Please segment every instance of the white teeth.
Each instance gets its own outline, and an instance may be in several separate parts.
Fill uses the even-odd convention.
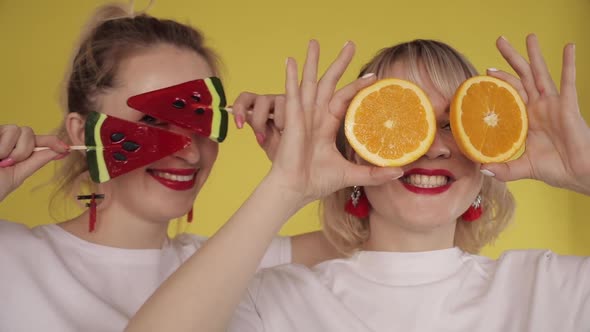
[[[403,177],[402,180],[404,182],[420,188],[433,188],[443,186],[448,183],[448,178],[445,176],[436,175],[438,176],[431,176],[419,174],[411,174],[411,175]]]
[[[194,180],[195,174],[189,175],[178,175],[165,172],[153,171],[153,173],[155,176],[163,178],[168,180],[180,182],[186,182]]]

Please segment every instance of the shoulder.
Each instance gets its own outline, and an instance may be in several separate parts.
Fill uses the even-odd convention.
[[[273,267],[261,269],[252,280],[248,288],[249,293],[255,301],[261,293],[288,293],[294,290],[303,291],[307,288],[312,288],[320,284],[318,276],[310,269],[304,265],[296,264],[285,264]]]
[[[24,245],[28,241],[34,240],[36,237],[34,230],[29,228],[25,225],[19,223],[0,220],[0,247],[7,248],[14,248],[14,246],[20,247]],[[37,227],[43,227],[42,225]]]
[[[171,240],[172,242],[173,243],[182,247],[191,246],[196,248],[197,249],[201,247],[207,240],[208,238],[205,236],[189,233],[181,233],[183,234],[179,234]]]
[[[590,273],[590,257],[559,255],[550,250],[511,250],[505,252],[496,260],[481,256],[469,255],[469,258],[473,260],[484,273],[488,275],[517,275],[521,278],[531,279],[539,277],[564,280],[568,279],[575,280],[582,278],[587,278]]]

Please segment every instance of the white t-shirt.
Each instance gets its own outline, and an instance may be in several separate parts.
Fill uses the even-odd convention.
[[[237,310],[229,330],[242,332],[261,331],[285,332],[294,331],[317,332],[334,331],[340,332],[391,331],[407,332],[416,331],[456,331],[533,332],[590,331],[590,258],[557,255],[549,251],[532,250],[507,252],[497,260],[465,253],[457,248],[417,253],[361,252],[348,259],[333,260],[322,263],[311,269],[297,265],[286,265],[261,271],[253,281],[245,298]]]
[[[185,260],[201,246],[206,238],[185,234],[168,241],[162,249],[134,250],[116,248],[98,245],[83,240],[54,225],[39,226],[31,229],[19,224],[0,221],[0,331],[13,332],[53,331],[58,332],[81,331],[86,332],[122,331],[130,318],[165,279]],[[261,266],[271,266],[291,262],[291,246],[289,238],[277,238],[272,244],[263,260]]]

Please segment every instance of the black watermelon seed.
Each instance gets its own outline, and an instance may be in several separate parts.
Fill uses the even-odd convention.
[[[122,144],[122,148],[127,151],[129,152],[133,152],[137,150],[140,146],[139,144],[132,141],[127,141]]]
[[[122,133],[117,133],[119,132],[111,134],[110,138],[112,142],[118,142],[124,139],[125,137],[126,136]]]
[[[115,152],[114,154],[113,152],[113,158],[118,161],[126,161],[127,159],[127,158],[123,153],[119,152]]]
[[[175,108],[180,109],[184,108],[186,104],[184,100],[180,99],[176,99],[172,104]]]
[[[198,92],[194,92],[192,95],[192,99],[196,102],[200,102],[201,101],[201,97],[199,93]]]
[[[205,110],[202,108],[197,108],[195,111],[195,112],[197,115],[201,115],[205,113]]]

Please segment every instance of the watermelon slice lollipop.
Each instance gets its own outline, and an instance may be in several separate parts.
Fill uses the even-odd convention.
[[[93,112],[88,115],[85,125],[85,143],[88,148],[86,156],[91,178],[94,182],[103,183],[113,178],[166,157],[190,145],[192,140],[188,137],[165,130],[109,116],[102,113]]]
[[[221,143],[227,135],[228,123],[228,115],[225,108],[226,100],[221,81],[216,77],[196,80],[130,97],[127,102],[130,107],[161,120],[166,121],[187,129]]]

